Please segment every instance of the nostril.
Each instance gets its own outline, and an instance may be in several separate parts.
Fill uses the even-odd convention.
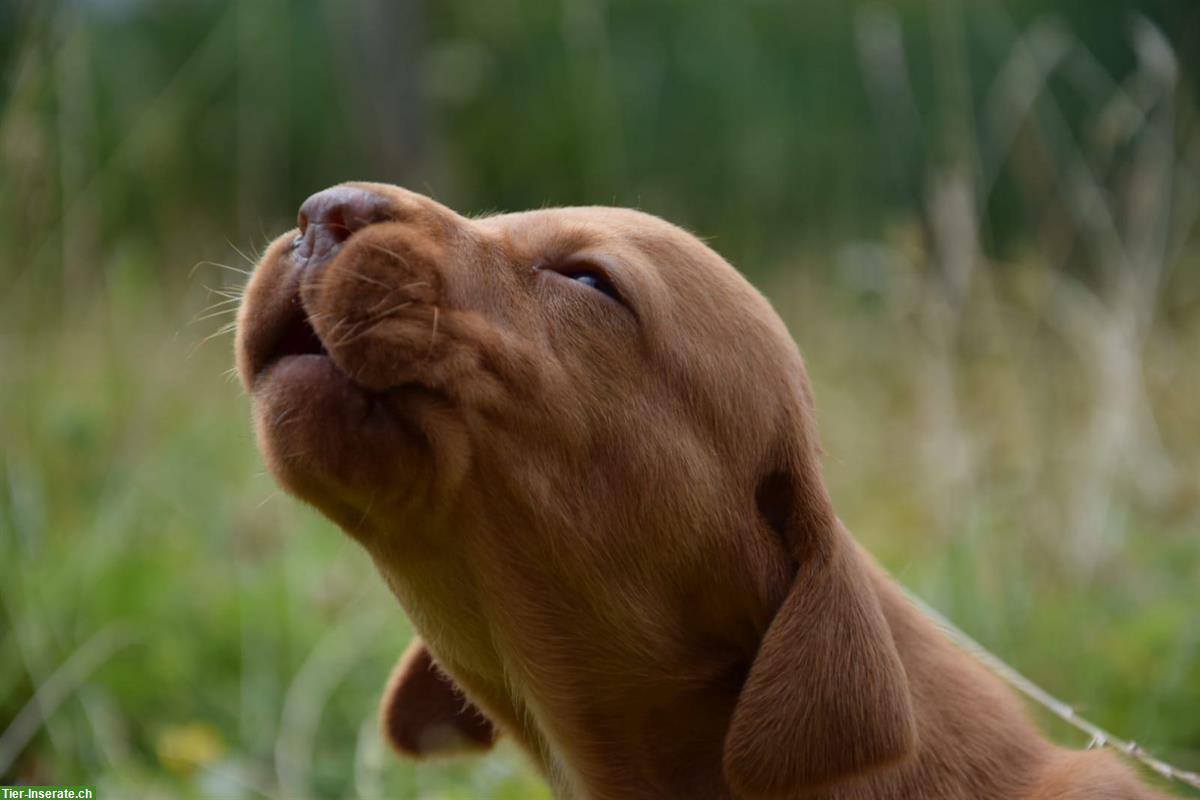
[[[301,252],[305,259],[323,259],[331,255],[334,248],[348,239],[357,231],[386,218],[387,199],[373,192],[352,186],[335,186],[316,193],[306,199],[299,210],[298,223],[303,241]]]
[[[353,227],[353,218],[348,216],[344,207],[339,206],[331,209],[324,222],[327,227],[327,233],[335,243],[340,243],[346,240],[359,226]]]

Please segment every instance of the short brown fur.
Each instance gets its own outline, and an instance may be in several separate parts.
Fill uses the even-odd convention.
[[[944,798],[1049,800],[1157,797],[1106,753],[1076,753],[1053,746],[1036,732],[1018,701],[975,661],[950,645],[851,538],[834,513],[822,479],[812,399],[800,354],[770,304],[721,258],[689,233],[649,215],[619,208],[566,208],[468,219],[425,197],[385,184],[354,184],[380,197],[379,213],[318,265],[297,257],[291,231],[271,245],[253,275],[239,319],[238,367],[255,400],[258,442],[282,485],[321,510],[364,545],[422,636],[396,670],[382,705],[384,730],[400,750],[419,755],[452,746],[487,747],[497,726],[531,754],[560,796],[588,798]],[[311,325],[324,350],[287,355],[280,344],[299,325]],[[607,276],[621,300],[571,279],[582,270]]]

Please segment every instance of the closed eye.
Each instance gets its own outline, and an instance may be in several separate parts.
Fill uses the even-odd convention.
[[[636,309],[630,301],[622,280],[614,280],[610,271],[603,263],[584,258],[563,258],[565,259],[540,262],[534,265],[534,271],[548,273],[555,281],[568,280],[586,287],[583,292],[594,292],[607,298],[599,301],[605,303],[611,301],[617,303],[637,320],[638,316]]]
[[[598,271],[584,268],[576,270],[566,270],[559,273],[564,277],[573,280],[599,292],[619,302],[623,302],[621,297],[607,277]]]

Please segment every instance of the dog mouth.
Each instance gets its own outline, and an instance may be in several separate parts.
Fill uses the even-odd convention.
[[[253,391],[259,389],[270,374],[278,372],[287,362],[318,359],[333,364],[328,349],[311,322],[309,314],[303,303],[300,293],[297,289],[286,298],[267,303],[264,309],[248,308],[245,312],[245,336],[242,346],[248,382]]]
[[[450,347],[446,312],[439,313],[438,278],[431,266],[416,275],[405,269],[411,261],[390,257],[391,249],[372,247],[370,243],[352,248],[346,245],[356,237],[338,243],[317,262],[299,258],[290,233],[279,238],[257,267],[238,319],[237,362],[244,384],[253,396],[289,396],[300,403],[313,392],[389,396],[418,386],[441,392],[451,389],[440,373],[445,348]]]
[[[317,356],[328,357],[329,353],[310,321],[309,316],[297,294],[288,304],[286,317],[281,321],[276,344],[265,367],[289,357],[300,356]]]
[[[317,329],[304,299],[301,282],[297,279],[285,296],[253,304],[245,309],[239,357],[251,393],[255,395],[306,394],[332,387],[341,397],[348,393],[379,401],[415,394],[444,397],[442,391],[426,384],[418,375],[408,375],[387,384],[376,386],[364,381],[352,371],[356,361],[343,347],[336,355],[337,341],[328,345]]]
[[[315,320],[320,318],[306,298],[304,287],[305,273],[290,259],[291,249],[279,254],[269,254],[256,269],[255,278],[260,284],[251,286],[239,315],[236,349],[238,369],[250,394],[257,397],[291,397],[298,401],[316,391],[323,394],[329,389],[344,393],[353,389],[363,389],[334,354],[329,342],[323,337]]]

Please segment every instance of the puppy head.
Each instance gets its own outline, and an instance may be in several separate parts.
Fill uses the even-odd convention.
[[[725,749],[725,774],[739,792],[767,794],[826,783],[894,759],[912,746],[912,723],[902,667],[855,549],[836,521],[820,475],[807,381],[798,351],[768,303],[723,259],[687,232],[652,216],[624,209],[568,208],[468,219],[420,195],[390,186],[354,183],[313,195],[301,210],[300,228],[273,242],[254,272],[239,319],[238,364],[255,401],[258,438],[270,466],[285,487],[318,507],[366,545],[441,659],[460,664],[452,629],[487,616],[489,640],[507,648],[505,673],[535,659],[542,673],[588,659],[653,658],[666,670],[679,653],[714,642],[742,649],[750,668],[732,713]],[[453,590],[422,578],[432,557],[455,562]],[[521,632],[561,644],[554,653],[520,651]],[[584,655],[570,649],[575,634],[600,650]]]
[[[784,426],[803,389],[799,358],[769,306],[720,257],[682,230],[651,216],[623,209],[557,209],[469,220],[423,196],[388,186],[355,183],[314,195],[301,212],[301,226],[273,242],[256,268],[240,312],[237,351],[240,374],[254,397],[259,441],[272,470],[285,486],[364,538],[417,535],[467,494],[501,500],[582,530],[611,527],[610,510],[655,505],[705,518],[732,505],[730,495],[752,493],[751,472],[772,431]]]

